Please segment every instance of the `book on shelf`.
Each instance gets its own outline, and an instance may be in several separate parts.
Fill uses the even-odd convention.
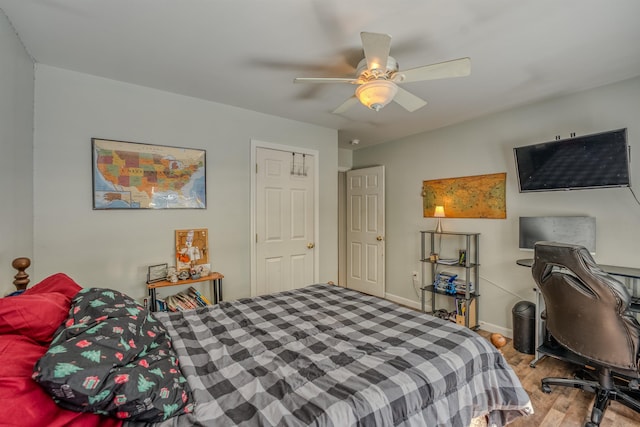
[[[192,297],[185,293],[181,292],[179,293],[174,295],[174,298],[178,300],[179,304],[187,310],[197,308],[198,306],[192,298]]]
[[[189,289],[166,297],[167,298],[156,298],[156,311],[171,311],[173,312],[189,310],[207,306],[211,304],[208,299],[193,287],[189,287]]]
[[[440,258],[437,262],[438,264],[449,265],[455,265],[459,264],[459,260],[457,259]]]
[[[156,299],[156,311],[165,311],[167,310],[167,306],[165,300],[161,299],[157,298],[159,299]]]
[[[193,287],[189,287],[189,292],[195,297],[196,301],[200,303],[201,306],[206,306],[211,305],[210,301],[201,293]]]
[[[175,299],[173,295],[172,296],[168,296],[165,300],[166,303],[166,307],[168,311],[176,312],[179,311],[184,311],[184,309]]]
[[[456,298],[456,304],[455,321],[456,323],[465,326],[465,316],[468,306],[469,314],[468,312],[469,324],[470,329],[477,326],[475,319],[476,319],[476,303],[475,299],[467,301],[463,298]]]

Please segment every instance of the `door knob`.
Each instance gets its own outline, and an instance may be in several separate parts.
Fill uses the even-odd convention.
[[[314,248],[315,244],[314,246],[314,243],[311,243],[311,242],[307,244],[307,248],[310,249]]]
[[[383,237],[381,236],[377,236],[376,240],[378,241],[382,241],[383,239]]]

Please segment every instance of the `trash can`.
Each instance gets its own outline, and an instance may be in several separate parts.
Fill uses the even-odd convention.
[[[520,301],[514,305],[512,310],[513,320],[513,347],[518,351],[527,354],[535,354],[535,304],[528,301]]]

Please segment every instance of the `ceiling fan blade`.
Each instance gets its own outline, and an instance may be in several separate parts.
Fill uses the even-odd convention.
[[[293,83],[350,83],[355,84],[359,82],[358,79],[350,78],[295,78]]]
[[[401,83],[449,78],[461,77],[470,75],[470,58],[467,57],[449,61],[418,67],[404,71],[400,71],[396,73],[398,77],[396,82]]]
[[[358,97],[357,99],[355,96],[351,96],[353,97],[349,98],[343,103],[331,112],[334,114],[340,114],[347,111],[349,109],[359,102]]]
[[[367,61],[367,66],[369,70],[377,69],[386,70],[390,48],[391,36],[386,34],[365,32],[361,32],[361,36],[365,57]]]
[[[420,98],[403,89],[403,88],[398,87],[398,90],[393,100],[407,110],[407,111],[412,112],[417,110],[427,104],[427,102]]]

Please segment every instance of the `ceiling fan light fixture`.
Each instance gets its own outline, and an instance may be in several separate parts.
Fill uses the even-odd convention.
[[[398,87],[394,82],[387,80],[374,80],[361,84],[356,90],[355,94],[359,101],[365,106],[376,111],[378,111],[392,101],[398,91]]]
[[[389,34],[361,32],[361,37],[364,56],[357,65],[355,78],[295,78],[294,83],[345,83],[358,85],[354,94],[331,112],[340,115],[359,102],[368,108],[378,112],[392,100],[409,112],[413,112],[425,106],[427,102],[419,97],[404,89],[398,88],[400,84],[412,82],[441,79],[465,76],[470,75],[470,58],[466,57],[443,62],[416,67],[407,70],[401,71],[395,58],[389,55],[391,38]]]

